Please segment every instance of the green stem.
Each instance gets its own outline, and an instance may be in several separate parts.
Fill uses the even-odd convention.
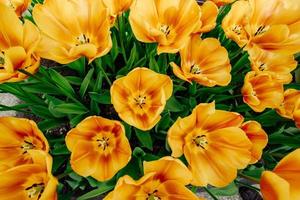
[[[245,54],[234,64],[232,68],[232,72],[235,73],[239,71],[242,67],[242,65],[246,63],[248,59],[248,55],[247,53]]]
[[[240,185],[244,186],[257,191],[260,192],[260,189],[256,187],[250,185],[237,180],[235,180],[235,184],[236,183]]]
[[[107,74],[104,69],[103,70],[102,64],[99,63],[100,62],[102,61],[100,59],[99,62],[97,62],[97,59],[94,63],[96,64],[96,68],[97,67],[100,69],[104,76],[106,80],[111,87],[112,83],[109,78]]]
[[[120,38],[119,36],[120,41],[122,54],[126,64],[128,60],[127,59],[126,53],[124,45],[124,40],[123,35],[124,37],[122,25],[124,26],[123,22],[122,18],[123,20],[123,16],[121,15],[122,16],[118,16],[117,21],[117,23],[119,31],[119,34]]]
[[[218,200],[218,199],[208,188],[204,187],[204,189],[214,200]]]
[[[260,181],[260,180],[250,176],[240,173],[238,173],[239,176],[250,181],[255,182],[253,183],[258,183],[259,185]]]

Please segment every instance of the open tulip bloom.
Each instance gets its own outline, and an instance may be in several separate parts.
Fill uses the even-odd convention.
[[[0,200],[55,200],[59,199],[150,200],[204,200],[202,190],[215,200],[224,196],[253,194],[253,199],[274,200],[300,200],[300,0],[0,0]],[[15,104],[10,104],[14,96],[20,100]],[[14,111],[15,116],[9,116],[5,111]]]

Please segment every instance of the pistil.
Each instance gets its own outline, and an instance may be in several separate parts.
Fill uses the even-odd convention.
[[[193,141],[196,145],[197,147],[201,147],[202,149],[206,149],[206,147],[208,144],[208,143],[207,139],[205,135],[198,135],[200,136],[196,136],[193,140]]]
[[[105,152],[106,149],[109,145],[109,138],[107,137],[102,137],[102,139],[97,139],[98,145],[98,147],[102,148]]]
[[[138,106],[142,109],[143,107],[144,104],[145,106],[146,102],[146,96],[142,96],[140,95],[136,98],[134,98],[135,101]]]
[[[200,74],[201,72],[200,66],[198,65],[193,65],[190,70],[190,73],[195,74]]]
[[[39,183],[41,184],[34,184],[31,186],[25,189],[27,192],[27,194],[29,198],[34,198],[35,200],[37,196],[37,199],[41,199],[40,198],[43,192],[45,187],[43,183]]]

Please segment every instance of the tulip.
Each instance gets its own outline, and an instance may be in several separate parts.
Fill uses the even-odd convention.
[[[293,119],[293,114],[295,110],[297,102],[300,98],[300,90],[292,89],[288,89],[284,91],[284,99],[282,104],[276,109],[277,113],[283,117],[290,119]]]
[[[274,80],[270,74],[266,72],[257,74],[253,71],[247,73],[245,78],[244,85],[242,89],[243,101],[247,104],[256,112],[262,112],[267,108],[278,108],[281,104],[283,101],[284,97],[283,92],[284,92],[283,85],[276,80]]]
[[[139,41],[147,43],[158,43],[158,47],[157,50],[158,54],[163,53],[175,53],[179,51],[185,43],[191,33],[195,31],[199,25],[201,14],[200,8],[195,0],[136,0],[132,5],[129,18],[130,23],[134,34]]]
[[[42,4],[37,4],[33,10],[33,17],[36,23],[43,34],[42,36],[42,40],[38,48],[38,52],[41,57],[55,61],[62,64],[66,64],[74,61],[83,56],[87,57],[90,63],[97,58],[103,56],[109,52],[112,46],[112,41],[110,35],[110,21],[108,9],[103,4],[102,0],[79,0],[75,1],[63,0],[47,0]]]
[[[215,3],[214,3],[211,1],[206,1],[200,6],[201,12],[201,17],[199,22],[199,26],[201,27],[197,27],[196,31],[193,32],[199,34],[208,32],[214,29],[216,25],[216,22],[219,10]]]
[[[193,35],[184,48],[180,51],[181,61],[181,67],[178,67],[175,63],[171,63],[173,70],[174,74],[179,78],[186,81],[190,82],[194,81],[202,85],[210,87],[217,86],[215,85],[225,86],[229,84],[231,80],[231,73],[230,75],[231,68],[230,61],[228,57],[228,53],[226,49],[222,46],[218,40],[213,38],[209,38],[202,40],[199,35]]]
[[[4,4],[9,7],[13,9],[18,16],[22,16],[22,15],[27,9],[30,5],[31,4],[31,0],[0,0],[0,4]]]
[[[158,122],[161,118],[160,114],[161,114],[164,109],[167,100],[171,97],[173,89],[172,81],[169,76],[160,74],[146,68],[140,68],[138,67],[131,71],[127,76],[117,79],[113,84],[110,90],[112,103],[116,111],[121,119],[130,125],[142,130],[149,130],[153,128]]]
[[[248,51],[250,55],[251,66],[252,70],[258,73],[265,72],[267,72],[272,75],[272,77],[282,84],[286,84],[290,83],[293,79],[291,72],[296,69],[297,65],[297,61],[295,59],[293,55],[288,55],[275,53],[271,53],[267,51],[260,50],[259,48],[252,48],[252,49]]]
[[[52,157],[44,151],[36,150],[30,150],[28,151],[34,162],[30,164],[26,164],[14,167],[4,172],[0,173],[1,178],[0,185],[0,200],[27,200],[31,199],[46,200],[57,200],[57,193],[56,191],[58,183],[57,179],[53,177],[51,173],[52,167]]]
[[[103,0],[104,3],[106,7],[108,7],[110,14],[113,17],[115,17],[122,14],[124,12],[128,10],[133,2],[133,0]]]
[[[191,174],[186,166],[177,159],[170,157],[164,157],[158,160],[144,163],[144,168],[145,174],[140,180],[136,181],[130,177],[126,175],[120,178],[117,183],[115,189],[104,198],[104,200],[110,200],[129,199],[136,200],[140,199],[153,200],[160,200],[158,199],[167,200],[187,200],[185,199],[194,200],[198,200],[203,199],[198,197],[184,186],[189,183],[191,179]]]
[[[248,138],[252,143],[252,149],[250,150],[252,155],[252,157],[249,164],[253,164],[257,162],[261,158],[263,150],[267,145],[268,141],[268,136],[266,132],[264,131],[259,123],[255,121],[248,121],[244,123],[243,123],[241,127],[241,128],[246,134]]]
[[[233,3],[235,0],[210,0],[212,1],[219,6],[223,6],[227,4]]]
[[[234,3],[230,11],[223,21],[222,26],[228,38],[233,40],[241,47],[245,47],[246,50],[256,47],[270,52],[279,53],[290,55],[300,51],[300,1],[296,0],[288,0],[284,1],[278,0],[271,0],[267,1],[263,0],[250,0],[248,1],[240,0]]]
[[[11,117],[0,117],[0,132],[4,134],[0,134],[0,172],[13,167],[24,164],[28,164],[32,163],[32,158],[28,151],[31,150],[41,150],[47,153],[49,150],[49,146],[47,140],[43,134],[38,128],[35,122],[30,120],[26,119]]]
[[[30,73],[34,73],[37,71],[40,64],[40,58],[36,55],[35,51],[38,44],[40,40],[40,34],[38,30],[32,22],[25,20],[24,24],[20,21],[16,13],[8,7],[0,3],[0,25],[1,23],[0,30],[0,84],[6,82],[16,82],[21,81],[27,78],[27,75],[23,74],[18,70],[25,70]]]
[[[209,184],[216,187],[224,187],[233,181],[237,175],[237,170],[245,168],[249,163],[251,159],[251,152],[252,144],[244,131],[240,128],[243,122],[243,117],[237,113],[219,110],[216,110],[214,102],[212,103],[201,103],[193,110],[192,114],[184,118],[178,118],[177,120],[168,131],[167,139],[171,149],[173,157],[180,157],[184,154],[193,176],[192,185],[201,186],[206,186]]]
[[[69,131],[65,139],[67,147],[71,152],[71,156],[70,161],[72,169],[78,174],[85,177],[91,176],[92,177],[99,181],[106,181],[110,179],[121,169],[126,166],[131,158],[131,149],[125,134],[124,126],[118,121],[111,120],[104,118],[95,116],[91,116],[79,123],[76,127]]]
[[[296,200],[300,199],[300,178],[299,180],[300,172],[300,149],[297,149],[286,156],[280,161],[272,171],[264,171],[261,178],[260,182],[260,186],[261,190],[264,200]]]

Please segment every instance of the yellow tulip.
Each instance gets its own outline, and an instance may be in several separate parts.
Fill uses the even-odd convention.
[[[213,38],[209,38],[202,40],[199,35],[193,35],[186,45],[182,49],[180,52],[181,60],[181,68],[174,63],[170,63],[173,68],[174,74],[181,79],[190,82],[194,81],[202,85],[210,87],[217,86],[215,85],[225,86],[229,84],[231,80],[231,67],[229,58],[227,50],[222,46],[218,40]]]
[[[285,156],[277,165],[273,171],[266,171],[262,173],[260,184],[261,191],[263,195],[264,200],[296,200],[300,199],[300,178],[299,180],[300,174],[300,149],[298,149]]]
[[[0,132],[4,134],[0,134],[0,172],[18,165],[32,163],[32,159],[28,151],[32,149],[41,150],[45,152],[49,152],[49,146],[47,140],[43,134],[38,128],[35,122],[27,119],[18,118],[10,117],[0,117]]]
[[[63,0],[47,0],[42,4],[37,4],[33,10],[33,18],[43,34],[41,42],[38,49],[38,53],[44,58],[56,61],[57,62],[63,64],[69,63],[83,56],[88,58],[89,62],[108,53],[112,47],[112,43],[110,35],[110,20],[108,10],[103,4],[102,0],[79,0],[75,1]]]
[[[0,0],[0,4],[3,4],[13,9],[18,16],[22,16],[22,15],[27,9],[30,5],[31,4],[31,0]]]
[[[255,112],[262,112],[267,108],[278,108],[281,104],[283,101],[284,97],[283,93],[284,91],[282,83],[280,83],[276,80],[268,73],[267,72],[256,74],[257,73],[253,71],[247,73],[245,78],[244,85],[242,89],[242,93],[244,102],[250,106]]]
[[[124,199],[137,200],[141,199],[152,200],[160,200],[158,199],[167,200],[187,200],[185,199],[194,200],[200,200],[203,198],[198,198],[195,194],[186,188],[185,185],[190,183],[191,178],[191,174],[186,166],[177,159],[170,157],[164,157],[156,161],[146,162],[145,161],[144,166],[145,175],[141,178],[137,182],[127,175],[120,178],[117,183],[115,189],[104,198],[104,200],[117,200]]]
[[[251,154],[252,152],[252,157],[250,161],[250,164],[253,164],[257,162],[261,158],[263,150],[267,145],[268,141],[268,136],[266,132],[264,131],[259,123],[255,121],[248,121],[244,123],[243,123],[241,127],[241,128],[246,134],[249,139],[252,143]]]
[[[215,103],[201,103],[193,110],[192,114],[184,118],[178,118],[177,120],[168,131],[167,139],[171,149],[173,157],[180,157],[184,154],[193,176],[192,184],[198,186],[206,186],[209,184],[216,187],[223,187],[227,185],[235,179],[237,175],[237,170],[245,168],[251,160],[251,152],[252,144],[245,133],[240,127],[243,122],[243,117],[237,113],[219,110],[215,110]]]
[[[128,10],[133,2],[133,0],[103,0],[104,3],[106,7],[108,7],[110,14],[112,17],[116,17],[124,12]]]
[[[172,81],[169,76],[160,74],[146,68],[140,68],[138,67],[131,71],[127,76],[117,79],[113,84],[110,90],[112,103],[116,111],[121,119],[127,123],[139,129],[144,130],[149,130],[153,128],[159,121],[162,117],[160,115],[164,109],[167,100],[171,97],[173,89],[173,85]]]
[[[131,158],[131,149],[125,134],[124,126],[119,121],[115,121],[95,116],[87,118],[78,124],[76,127],[69,131],[65,139],[68,149],[72,152],[70,160],[72,169],[78,174],[85,177],[91,176],[92,177],[99,181],[105,181],[110,179],[121,169],[126,166]]]
[[[52,166],[52,157],[44,151],[36,150],[29,150],[28,152],[33,160],[33,164],[26,164],[14,167],[4,172],[0,173],[1,178],[0,185],[0,200],[29,200],[33,199],[44,200],[57,200],[57,194],[56,190],[58,183],[57,179],[51,174]]]
[[[27,76],[17,70],[25,70],[30,73],[34,73],[37,71],[40,64],[40,59],[35,53],[35,51],[40,39],[40,34],[37,28],[30,21],[26,20],[24,24],[20,21],[18,17],[13,10],[2,4],[0,4],[0,25],[1,23],[0,30],[0,83],[9,82],[17,82],[23,80],[27,78]]]
[[[248,51],[250,55],[251,66],[252,70],[258,73],[265,72],[267,72],[271,74],[274,79],[281,83],[286,84],[290,83],[293,79],[291,72],[296,69],[297,65],[297,61],[295,59],[293,55],[287,55],[275,53],[273,53],[259,49],[260,48],[253,48]]]
[[[271,0],[267,1],[263,0],[248,0],[250,1],[240,0],[234,3],[230,11],[223,21],[222,26],[228,38],[232,39],[241,47],[246,46],[246,51],[254,47],[255,47],[272,52],[279,53],[283,53],[288,55],[296,53],[300,51],[300,1],[296,0],[288,0],[284,1],[280,0]]]
[[[149,43],[158,43],[158,48],[157,50],[158,54],[163,53],[175,53],[179,51],[185,43],[191,33],[193,33],[199,25],[201,14],[200,8],[195,0],[135,0],[131,8],[129,19],[133,32],[137,39],[142,42]]]
[[[211,1],[206,1],[200,6],[201,12],[201,17],[199,23],[200,23],[195,32],[193,33],[197,33],[199,34],[208,32],[215,28],[216,24],[216,21],[218,14],[219,11],[217,5]]]
[[[293,113],[293,118],[295,122],[297,127],[300,129],[300,99],[299,99],[296,104],[295,109]]]
[[[292,89],[288,89],[284,91],[284,100],[282,104],[276,109],[277,113],[283,117],[290,119],[293,119],[293,113],[294,113],[297,101],[300,99],[300,90]]]

